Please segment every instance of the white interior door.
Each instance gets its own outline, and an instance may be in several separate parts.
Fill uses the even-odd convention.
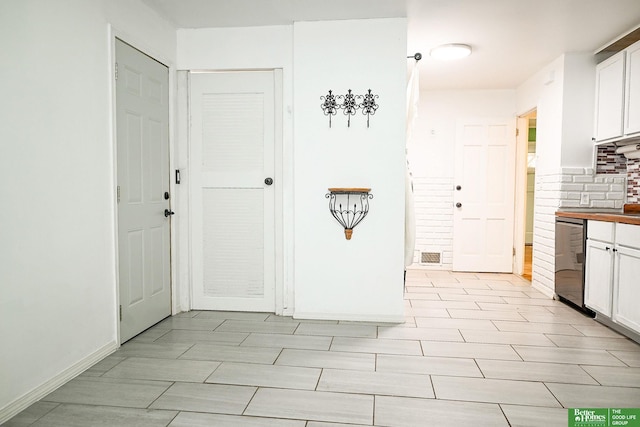
[[[117,164],[118,198],[118,233],[120,324],[120,341],[124,342],[171,314],[170,263],[170,220],[164,214],[166,209],[170,209],[170,201],[165,196],[166,191],[169,196],[168,83],[168,68],[123,42],[116,39],[116,59],[117,67],[116,92]]]
[[[192,219],[191,235],[192,249],[192,307],[197,309],[275,312],[275,237],[274,186],[279,183],[267,184],[266,179],[274,179],[274,144],[275,124],[274,71],[248,71],[241,72],[190,73],[190,109],[191,119],[190,148],[191,205]]]
[[[516,144],[514,119],[489,120],[484,119],[458,122],[456,140],[454,207],[453,256],[453,270],[458,271],[487,272],[512,272],[513,258],[515,159],[515,148]]]

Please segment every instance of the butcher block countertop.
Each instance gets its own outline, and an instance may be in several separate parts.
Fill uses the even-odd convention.
[[[640,225],[640,204],[626,204],[624,207],[623,212],[613,212],[609,211],[605,212],[593,209],[559,211],[555,212],[557,217],[564,217],[591,220],[622,223],[636,225]]]

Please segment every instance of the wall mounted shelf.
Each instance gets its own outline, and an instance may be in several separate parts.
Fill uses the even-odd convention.
[[[329,201],[329,211],[339,224],[344,228],[345,238],[350,241],[354,229],[367,215],[369,211],[369,200],[373,198],[370,188],[361,188],[347,187],[345,188],[328,188],[329,192],[325,196]]]

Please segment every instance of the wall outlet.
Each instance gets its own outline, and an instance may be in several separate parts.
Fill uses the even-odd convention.
[[[589,205],[590,198],[588,193],[581,193],[580,204],[581,205]]]

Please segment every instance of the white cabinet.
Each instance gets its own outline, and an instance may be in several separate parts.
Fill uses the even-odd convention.
[[[623,135],[623,115],[625,82],[624,77],[626,52],[622,51],[614,55],[596,66],[596,100],[595,123],[595,136],[597,141],[607,140],[622,137]]]
[[[616,248],[615,257],[615,266],[613,308],[612,320],[640,333],[640,240],[631,241],[632,238],[640,235],[640,226],[636,226],[623,224],[618,224],[616,230],[619,235]],[[633,246],[623,246],[624,243]]]
[[[612,311],[613,267],[614,267],[613,256],[613,244],[590,239],[588,239],[586,245],[585,276],[585,287],[584,302],[586,306],[606,316],[611,317]]]
[[[596,66],[596,98],[595,121],[595,137],[597,141],[618,140],[618,139],[640,137],[640,42],[637,42],[626,49],[612,56]]]
[[[640,42],[635,44],[626,49],[625,97],[624,120],[624,134],[628,135],[640,133]]]
[[[632,332],[640,335],[640,266],[640,226],[633,225],[589,220],[587,224],[587,233],[585,271],[585,305],[598,313],[597,319],[612,326],[621,325]]]

